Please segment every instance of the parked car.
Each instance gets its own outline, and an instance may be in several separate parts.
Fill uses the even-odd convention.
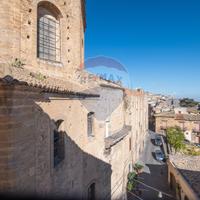
[[[156,150],[155,152],[155,156],[156,160],[161,161],[163,161],[165,157],[162,151],[160,150]]]
[[[200,143],[194,143],[195,146],[200,148]]]
[[[163,145],[162,144],[161,136],[160,135],[156,135],[155,138],[155,145],[159,146]]]
[[[190,141],[186,139],[184,139],[184,143],[189,145],[190,143]]]

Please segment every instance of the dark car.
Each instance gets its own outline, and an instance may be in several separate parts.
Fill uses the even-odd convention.
[[[160,146],[162,145],[162,141],[161,136],[157,135],[155,137],[155,145]]]
[[[194,143],[195,146],[199,148],[200,148],[200,143]]]
[[[155,152],[155,156],[156,160],[161,161],[162,161],[166,158],[165,157],[162,151],[160,150],[156,150]]]

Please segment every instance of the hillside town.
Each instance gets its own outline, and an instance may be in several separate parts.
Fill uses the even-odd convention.
[[[153,200],[157,199],[174,200],[200,200],[200,108],[199,103],[187,98],[180,99],[169,95],[156,94],[137,88],[130,88],[120,83],[104,79],[86,69],[85,65],[85,34],[87,30],[86,0],[9,0],[0,2],[0,144],[0,197],[14,199],[21,198],[48,199],[117,200]]]

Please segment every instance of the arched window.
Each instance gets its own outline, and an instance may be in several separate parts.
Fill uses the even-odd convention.
[[[63,131],[59,131],[60,127],[63,122],[63,120],[58,120],[55,122],[56,128],[54,131],[53,139],[54,155],[54,167],[55,167],[64,160],[65,156],[65,150],[64,137],[64,133]]]
[[[60,36],[61,38],[60,31],[60,22],[61,14],[59,10],[54,5],[49,2],[45,1],[43,1],[39,3],[38,8],[38,13],[37,18],[38,22],[37,41],[37,52],[38,58],[50,61],[59,62],[60,62],[61,47],[60,40],[61,42]]]
[[[95,183],[93,183],[89,186],[88,191],[88,200],[95,200],[95,195],[96,197],[95,192],[96,194],[95,188],[96,190],[95,186],[96,188]]]

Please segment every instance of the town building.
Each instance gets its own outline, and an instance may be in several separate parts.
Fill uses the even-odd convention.
[[[154,114],[156,114],[164,112],[169,112],[175,110],[173,109],[179,106],[179,100],[168,95],[155,94],[147,92],[149,93],[147,93],[149,108],[149,128],[151,131],[155,131],[155,118]]]
[[[177,154],[175,155],[170,155],[170,157],[168,161],[168,178],[171,189],[174,191],[178,200],[199,200],[200,198],[200,189],[199,191],[200,185],[200,164],[199,166],[200,160],[200,156],[189,156]]]
[[[126,199],[126,193],[127,175],[137,161],[144,148],[145,140],[148,129],[148,106],[145,92],[141,90],[129,91],[118,85],[91,75],[83,69],[84,57],[84,32],[86,28],[85,5],[84,0],[50,0],[46,1],[38,0],[8,0],[0,2],[0,102],[0,193],[19,195],[32,195],[42,197],[47,197],[83,199]]]
[[[181,128],[184,133],[185,137],[185,139],[191,142],[196,143],[200,143],[200,115],[198,114],[191,113],[191,109],[188,110],[187,108],[177,108],[173,110],[175,111],[168,112],[164,112],[157,114],[155,114],[156,122],[156,132],[164,134],[167,128],[177,126]]]

